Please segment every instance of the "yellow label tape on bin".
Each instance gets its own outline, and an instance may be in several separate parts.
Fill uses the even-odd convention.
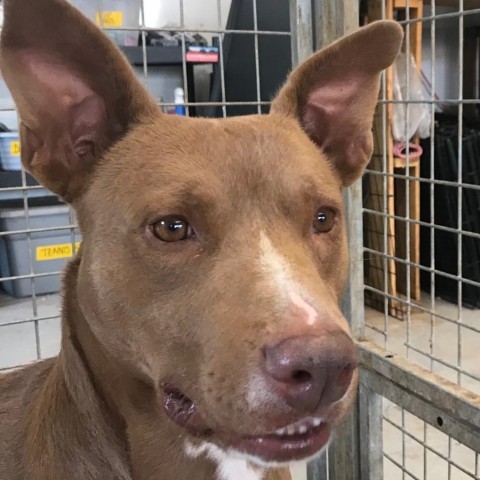
[[[20,154],[20,142],[18,141],[12,141],[10,144],[10,154],[13,156],[19,156]]]
[[[119,11],[105,11],[101,12],[96,12],[96,21],[97,25],[107,27],[123,27],[123,12]]]
[[[52,245],[40,246],[36,247],[36,261],[43,261],[54,260],[72,257],[73,255],[73,248],[71,243],[66,244],[56,244]],[[80,246],[80,242],[75,242],[75,252],[77,252]]]

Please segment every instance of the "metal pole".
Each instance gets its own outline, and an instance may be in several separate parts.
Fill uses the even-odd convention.
[[[310,0],[290,0],[290,19],[291,33],[292,55],[292,63],[293,69],[313,53],[314,46],[314,42],[312,1]]]
[[[344,199],[350,255],[350,265],[349,280],[341,303],[342,311],[350,323],[354,338],[362,338],[364,333],[364,305],[363,246],[362,193],[361,180],[344,192]],[[325,478],[348,480],[355,480],[360,479],[359,437],[359,408],[367,406],[368,413],[381,419],[381,402],[376,398],[371,400],[367,397],[362,404],[358,401],[355,409],[338,432],[335,441],[331,446],[328,465],[322,465],[326,460],[320,460],[309,466],[309,480],[319,480]],[[338,38],[351,32],[358,28],[359,16],[359,3],[346,0],[313,0],[313,7],[316,50],[322,48]],[[363,437],[363,433],[371,433],[362,431],[362,442],[370,443],[369,439]],[[321,475],[325,467],[327,476]],[[370,480],[375,477],[364,477]]]
[[[291,40],[292,62],[292,68],[294,68],[311,55],[314,50],[314,38],[315,36],[313,26],[313,8],[312,0],[290,0],[290,20]],[[328,480],[328,456],[323,455],[320,459],[310,464],[308,468],[308,480]]]

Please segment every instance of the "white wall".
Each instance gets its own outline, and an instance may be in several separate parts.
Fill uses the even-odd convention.
[[[144,0],[145,16],[146,26],[154,28],[178,28],[181,26],[180,5],[180,0]],[[219,21],[217,13],[217,0],[183,0],[184,18],[184,23],[186,27],[194,29],[217,29],[219,25]],[[226,24],[231,3],[231,0],[221,0],[221,21],[220,25],[224,28]]]
[[[453,99],[458,98],[459,88],[459,79],[458,74],[459,60],[459,33],[458,18],[448,18],[437,21],[435,25],[435,83],[434,90],[440,99]],[[432,71],[432,55],[431,32],[431,22],[426,22],[423,27],[422,58],[422,70],[431,83]],[[445,7],[436,7],[436,15],[452,11],[452,9]],[[424,16],[431,16],[430,7],[426,6]]]
[[[459,17],[455,18],[447,18],[435,21],[435,91],[440,99],[458,99],[459,93]],[[425,22],[423,30],[422,65],[423,72],[431,82],[432,51],[431,38],[431,22]],[[472,14],[464,16],[464,27],[480,26],[480,15],[476,14]],[[458,9],[447,7],[436,7],[436,15],[458,11]],[[424,16],[431,16],[431,10],[430,6],[425,6]]]

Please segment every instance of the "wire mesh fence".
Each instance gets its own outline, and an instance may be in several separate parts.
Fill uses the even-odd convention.
[[[384,74],[374,127],[375,151],[363,183],[363,244],[359,247],[364,256],[365,324],[362,305],[356,314],[368,340],[476,394],[480,394],[480,365],[477,352],[480,341],[480,188],[479,75],[479,41],[480,9],[467,0],[436,1],[406,0],[367,1],[361,11],[364,23],[383,18],[395,18],[404,26],[406,38],[402,65],[397,64],[396,72],[405,71],[403,88],[396,88],[393,68]],[[270,98],[291,67],[291,58],[300,60],[312,50],[313,38],[304,42],[305,31],[313,36],[312,23],[328,22],[328,17],[320,18],[320,2],[276,2],[275,11],[284,13],[282,21],[274,21],[271,3],[264,0],[211,0],[205,3],[194,0],[168,1],[173,24],[152,21],[153,4],[168,4],[143,0],[139,5],[139,26],[122,28],[103,25],[107,32],[137,31],[138,46],[120,46],[141,79],[165,112],[183,105],[188,116],[223,116],[267,112]],[[73,212],[43,189],[22,169],[0,171],[0,370],[6,370],[57,354],[60,344],[60,283],[62,266],[75,252],[81,240]],[[382,440],[378,445],[382,476],[364,478],[479,479],[479,448],[468,447],[445,431],[445,426],[412,414],[400,403],[384,399],[380,413]],[[216,49],[217,60],[206,62],[188,60],[192,36],[198,34]],[[152,43],[152,34],[173,34],[178,40],[174,58],[161,59]],[[0,117],[12,130],[16,121],[13,104],[5,89],[0,88]],[[408,136],[409,127],[419,105],[429,121],[422,135]],[[301,25],[288,15],[298,3],[311,16]],[[329,456],[325,462],[311,470],[311,478],[329,478]],[[400,105],[404,112],[396,124],[405,144],[393,137],[392,123]],[[173,89],[182,86],[186,100],[180,104],[174,101]],[[415,96],[410,87],[421,78],[421,97]],[[12,156],[18,158],[16,139],[9,144]],[[234,81],[240,77],[243,89],[235,90]],[[203,21],[194,23],[200,9]],[[168,81],[159,84],[160,72]],[[242,71],[231,66],[240,63]],[[100,11],[107,9],[99,2]]]
[[[412,400],[417,395],[413,386],[379,400],[383,414],[381,447],[384,453],[377,467],[383,478],[396,479],[456,479],[479,478],[479,443],[468,444],[469,432],[478,432],[478,427],[471,426],[462,434],[451,437],[450,423],[440,414],[434,416],[433,412],[447,403],[446,399],[435,401],[433,392],[445,379],[458,387],[478,413],[480,386],[480,367],[477,350],[480,339],[479,309],[480,289],[480,224],[478,116],[479,95],[478,70],[478,30],[480,11],[474,3],[458,0],[445,2],[408,0],[388,0],[379,2],[365,2],[364,17],[367,21],[382,18],[394,18],[403,25],[405,33],[403,52],[392,69],[385,73],[374,128],[375,143],[374,154],[363,183],[365,295],[365,338],[391,352],[391,357],[405,358],[412,364],[439,375],[431,385],[431,401],[424,410]],[[419,371],[407,372],[413,379],[422,375]]]
[[[476,360],[475,347],[480,339],[480,329],[477,321],[480,295],[480,248],[478,155],[479,151],[477,123],[478,87],[465,91],[464,57],[471,54],[465,41],[471,25],[480,20],[478,9],[465,10],[463,1],[447,2],[448,6],[437,7],[433,1],[427,6],[412,0],[412,2],[384,2],[380,16],[394,15],[405,28],[405,56],[398,60],[394,70],[386,74],[376,121],[375,153],[364,182],[365,265],[367,315],[366,324],[368,337],[461,385],[468,385],[473,391],[480,392],[480,369]],[[429,122],[421,138],[418,133],[412,136],[406,133],[418,113],[415,109],[420,104]],[[402,123],[404,134],[395,139],[392,133],[393,122]],[[411,88],[417,73],[422,82],[420,93]],[[397,63],[415,59],[415,69]],[[403,81],[403,98],[399,98],[399,82]],[[403,118],[398,114],[397,105],[404,109]],[[404,78],[398,78],[400,70],[406,71]],[[447,42],[450,56],[443,53]]]
[[[384,478],[388,478],[393,480],[406,478],[415,480],[439,478],[464,480],[469,479],[478,479],[480,474],[479,454],[447,435],[391,402],[385,401],[384,406],[383,425],[384,451]],[[443,426],[443,418],[437,417],[438,427]]]

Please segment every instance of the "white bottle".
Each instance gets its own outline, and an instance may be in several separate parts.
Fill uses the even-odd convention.
[[[186,109],[184,105],[185,101],[184,91],[183,88],[179,87],[174,90],[175,100],[175,113],[178,115],[185,116],[186,114]]]

